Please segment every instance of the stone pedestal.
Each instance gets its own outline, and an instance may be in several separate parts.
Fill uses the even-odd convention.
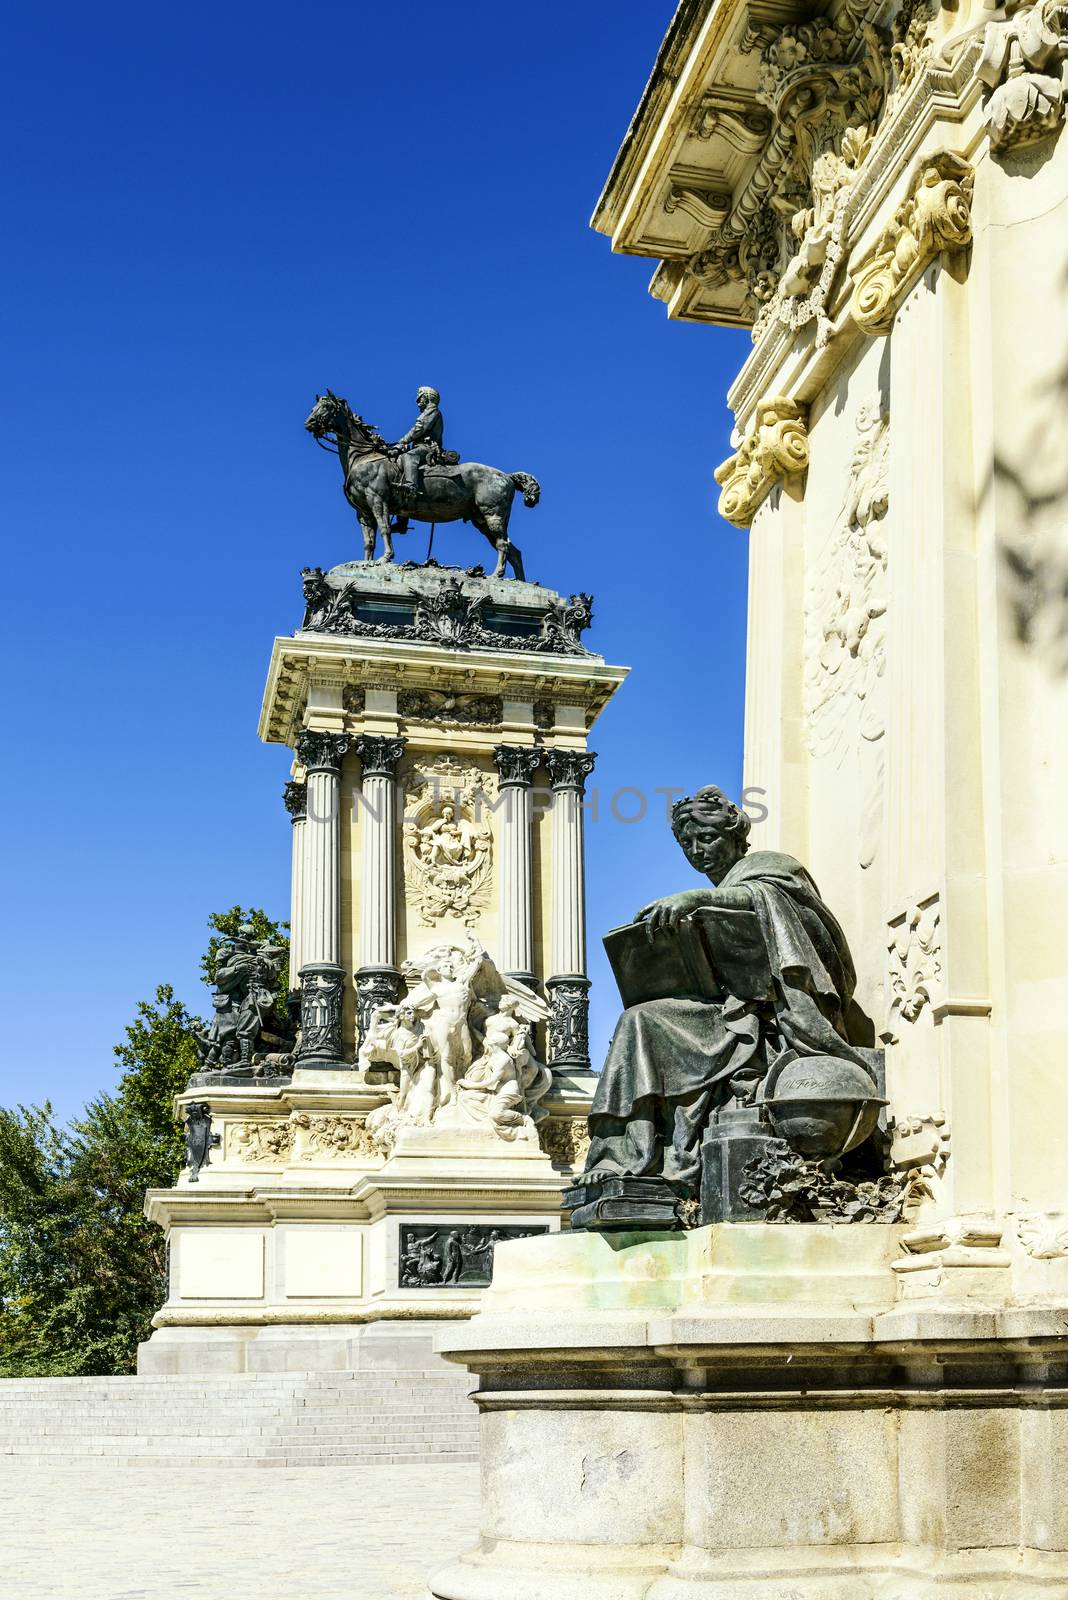
[[[483,1514],[480,1544],[430,1578],[436,1600],[767,1600],[937,1600],[944,1595],[1032,1600],[1068,1592],[1068,1515],[1059,1486],[1068,1442],[1066,1296],[1035,1306],[931,1301],[923,1307],[902,1305],[894,1271],[907,1230],[902,1227],[727,1225],[674,1234],[562,1234],[499,1247],[494,1282],[474,1320],[439,1334],[438,1350],[479,1377]]]
[[[547,1038],[548,981],[564,973],[584,1006],[583,852],[578,788],[569,789],[559,818],[532,801],[535,778],[551,760],[577,782],[592,766],[587,733],[626,674],[582,646],[589,607],[532,584],[484,579],[443,568],[410,569],[354,563],[319,577],[326,600],[294,636],[275,640],[261,725],[263,739],[293,749],[300,778],[288,790],[293,814],[294,930],[301,974],[302,1041],[292,1081],[227,1083],[206,1073],[178,1105],[203,1104],[217,1140],[200,1172],[148,1197],[147,1210],[170,1240],[170,1290],[141,1356],[141,1369],[189,1372],[334,1367],[403,1358],[416,1344],[425,1356],[429,1329],[477,1310],[499,1240],[560,1226],[562,1192],[583,1164],[593,1084],[585,1049]],[[462,1074],[486,1046],[475,1025],[496,1014],[498,1034],[531,1029],[531,1104],[518,1113],[488,1066],[483,1088],[435,1106],[431,1126],[381,1127],[401,1080],[398,1063],[369,1054],[373,1013],[418,991],[424,1017],[435,1004],[428,962],[469,959],[472,946],[486,955],[490,972],[449,1069]]]

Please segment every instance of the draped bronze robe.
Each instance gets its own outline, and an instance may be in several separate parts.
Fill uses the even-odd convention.
[[[829,1054],[853,1060],[871,1070],[876,1053],[865,1047],[865,1020],[853,1003],[855,972],[844,934],[804,867],[789,855],[767,851],[750,853],[737,862],[719,883],[734,908],[745,899],[755,914],[767,960],[762,994],[725,993],[715,1000],[686,997],[651,1000],[626,1009],[618,1022],[595,1095],[589,1121],[591,1144],[585,1170],[588,1175],[661,1176],[694,1186],[699,1180],[701,1138],[716,1109],[737,1098],[787,1048],[804,1055]],[[713,904],[690,914],[698,919],[725,917]],[[660,931],[653,939],[672,939],[671,931]]]

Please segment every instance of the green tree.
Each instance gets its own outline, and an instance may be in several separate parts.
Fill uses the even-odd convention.
[[[145,1189],[172,1186],[182,1165],[184,1138],[172,1104],[198,1066],[193,1029],[202,1025],[164,984],[151,1002],[141,1002],[115,1054],[120,1076],[114,1091],[100,1093],[67,1128],[57,1123],[49,1104],[0,1110],[0,1376],[107,1374],[134,1370],[137,1343],[149,1335],[151,1318],[166,1296],[164,1234],[142,1216]],[[209,918],[212,935],[201,969],[211,975],[222,938],[250,920],[259,936],[285,943],[284,927],[259,910],[232,909]],[[286,975],[283,971],[278,1000],[284,1005]]]

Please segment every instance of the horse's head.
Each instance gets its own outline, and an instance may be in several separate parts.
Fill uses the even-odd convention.
[[[346,400],[328,389],[324,396],[316,396],[316,402],[303,425],[318,441],[332,434],[337,438],[345,440],[355,448],[357,454],[385,449],[385,442],[374,427],[352,411]]]
[[[330,433],[336,433],[340,427],[344,427],[347,418],[351,413],[346,401],[328,389],[324,395],[316,397],[316,402],[305,421],[304,426],[315,438],[319,439]]]

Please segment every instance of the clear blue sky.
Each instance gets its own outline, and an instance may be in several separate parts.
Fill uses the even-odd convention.
[[[558,588],[596,593],[595,647],[634,672],[596,731],[599,788],[739,783],[744,661],[746,538],[717,519],[711,470],[728,452],[727,383],[745,353],[745,335],[671,323],[645,291],[652,263],[615,257],[587,222],[673,9],[671,0],[465,0],[464,4],[301,6],[274,3],[148,7],[115,0],[106,7],[24,5],[7,11],[1,116],[7,170],[0,299],[5,369],[0,481],[7,538],[8,757],[0,1101],[50,1098],[64,1115],[114,1079],[111,1051],[138,1001],[167,979],[196,1010],[208,1004],[196,974],[208,912],[241,901],[287,915],[289,827],[280,799],[289,753],[259,744],[255,728],[272,637],[300,623],[300,568],[355,558],[359,533],[329,461],[300,426],[316,392],[331,385],[393,438],[409,424],[418,383],[441,389],[450,442],[466,455],[538,475],[543,504],[514,516],[529,575]],[[690,881],[657,807],[642,824],[599,822],[588,831],[595,1035],[602,1048],[617,1008],[598,937],[649,898]],[[480,536],[466,528],[438,531],[442,559],[482,560]]]

